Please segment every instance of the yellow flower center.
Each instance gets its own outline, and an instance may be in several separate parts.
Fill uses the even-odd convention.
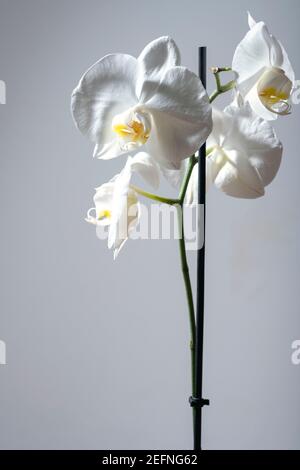
[[[145,129],[145,127],[142,122],[137,121],[133,120],[128,124],[114,124],[113,129],[123,140],[129,140],[134,143],[145,144],[149,137],[149,131]]]
[[[262,99],[263,102],[269,106],[271,106],[281,101],[288,100],[289,96],[288,94],[283,91],[278,90],[274,87],[270,87],[260,91],[259,95]]]
[[[268,110],[277,114],[284,115],[289,114],[291,106],[289,100],[293,85],[290,79],[285,74],[284,70],[274,67],[273,67],[266,70],[262,75],[257,85],[257,89],[258,95],[262,103]]]
[[[98,216],[98,220],[102,220],[106,218],[110,219],[111,217],[111,211],[109,210],[103,210],[99,212]]]
[[[117,134],[119,143],[121,150],[128,151],[136,148],[145,144],[149,137],[151,129],[151,120],[149,114],[143,109],[139,107],[131,108],[122,113],[115,116],[112,121],[112,130]]]

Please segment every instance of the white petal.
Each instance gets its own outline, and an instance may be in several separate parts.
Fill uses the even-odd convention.
[[[133,230],[135,229],[139,222],[141,214],[141,209],[140,204],[137,200],[135,203],[128,206],[129,213],[136,214],[131,216],[128,218],[127,235],[125,238],[119,237],[121,238],[116,238],[114,244],[110,247],[113,248],[113,252],[114,260],[116,259],[119,254],[125,243],[128,239]]]
[[[120,147],[119,143],[117,139],[115,139],[108,143],[103,146],[96,144],[94,149],[93,156],[93,157],[105,160],[107,160],[115,158],[121,155],[125,155],[128,154],[128,151],[123,151]]]
[[[115,259],[134,228],[135,228],[139,221],[140,215],[140,207],[135,192],[127,187],[127,192],[124,192],[125,187],[116,187],[114,205],[113,203],[114,216],[111,224],[109,228],[108,241],[108,248],[113,248],[114,252],[114,259]]]
[[[145,152],[140,152],[130,159],[130,164],[131,170],[137,172],[142,176],[144,180],[156,189],[159,187],[160,177],[160,173],[158,164],[156,163],[150,155]]]
[[[257,171],[251,164],[244,152],[240,150],[229,150],[231,151],[226,151],[226,153],[228,160],[238,173],[239,180],[244,183],[245,188],[250,189],[254,195],[253,197],[259,197],[264,194],[264,190],[262,182]],[[242,194],[238,197],[244,197]]]
[[[181,164],[180,169],[176,170],[168,169],[164,167],[160,167],[162,173],[164,177],[172,187],[177,188],[178,188],[182,180],[186,167],[185,162],[189,162],[186,158]]]
[[[183,121],[161,112],[153,112],[153,125],[150,137],[145,146],[148,153],[163,167],[170,170],[180,170],[182,160],[192,155],[198,148],[199,139],[197,137],[198,125]]]
[[[224,158],[222,154],[220,152],[218,148],[215,148],[206,158],[206,191],[208,191],[211,186],[215,181],[219,172],[222,168],[224,163]]]
[[[108,235],[108,248],[114,250],[114,259],[128,238],[130,233],[138,222],[140,215],[140,208],[136,194],[130,187],[130,183],[132,175],[132,168],[131,166],[133,158],[129,157],[123,170],[113,180],[114,188],[111,206],[111,218]]]
[[[295,81],[295,73],[291,64],[287,53],[280,41],[277,41],[281,48],[282,54],[282,64],[278,63],[276,66],[281,68],[285,73],[288,78],[290,79],[294,87]]]
[[[104,205],[108,207],[110,207],[114,190],[114,180],[108,182],[101,185],[100,187],[96,188],[96,193],[93,199],[94,199],[95,206],[97,207],[98,204]]]
[[[281,66],[283,62],[283,55],[281,46],[277,40],[274,36],[270,34],[269,40],[270,42],[270,61],[272,65],[272,66],[281,68]]]
[[[218,174],[215,183],[216,187],[223,191],[228,195],[239,198],[247,198],[251,199],[256,198],[261,196],[265,193],[262,187],[261,189],[261,193],[258,192],[250,186],[243,181],[240,177],[238,169],[234,166],[228,161],[222,168]]]
[[[249,11],[247,12],[248,14],[248,24],[250,29],[251,29],[257,24],[256,22],[251,15]]]
[[[222,166],[215,179],[216,186],[227,194],[235,197],[252,198],[261,197],[264,193],[264,187],[270,183],[274,178],[280,166],[282,151],[282,146],[269,122],[257,117],[248,104],[240,108],[234,103],[225,109],[225,112],[232,121],[223,144],[222,150],[226,158],[225,159]]]
[[[234,55],[232,65],[233,70],[238,73],[238,77],[237,82],[239,90],[244,97],[249,92],[261,75],[266,67],[272,66],[270,59],[270,54],[269,33],[266,26],[263,22],[260,22],[255,24],[245,36],[236,49]]]
[[[101,59],[86,72],[73,92],[72,97],[71,104],[74,120],[77,126],[82,133],[87,135],[92,141],[98,144],[98,154],[108,145],[115,139],[111,125],[114,115],[121,112],[137,103],[137,98],[135,92],[135,88],[137,73],[137,61],[133,56],[122,54],[110,54]]]
[[[267,186],[273,180],[277,173],[281,162],[282,152],[282,145],[270,123],[256,116],[250,108],[249,105],[245,105],[243,109],[239,110],[238,115],[237,130],[233,128],[232,132],[228,137],[225,147],[229,149],[243,149],[247,152],[247,157],[250,163],[256,170],[260,177],[263,186]],[[228,106],[225,113],[232,113],[233,117],[237,111]]]
[[[207,121],[210,121],[211,115],[211,108],[207,94],[198,76],[184,67],[177,66],[170,69],[166,72],[155,94],[146,104],[147,109],[160,111],[171,114],[179,119],[186,120],[193,123],[199,119],[208,127]]]
[[[206,91],[198,77],[184,67],[174,67],[166,73],[155,94],[145,105],[153,117],[153,125],[149,140],[146,144],[147,151],[161,164],[167,168],[172,169],[179,169],[182,160],[194,154],[205,141],[211,131],[212,127],[211,108]]]
[[[276,67],[282,69],[290,80],[294,83],[295,79],[295,74],[292,67],[286,51],[282,44],[277,39],[274,35],[270,34],[267,27],[265,25],[265,32],[266,30],[265,38],[269,46],[270,52],[270,60],[271,66]]]
[[[137,94],[140,102],[145,102],[153,95],[160,81],[169,68],[180,65],[180,52],[175,42],[170,37],[164,36],[153,41],[146,46],[138,58],[139,70],[139,75],[137,83]]]
[[[214,107],[212,109],[213,129],[207,140],[207,149],[211,148],[217,145],[222,146],[226,136],[228,132],[232,125],[232,118],[226,113]]]

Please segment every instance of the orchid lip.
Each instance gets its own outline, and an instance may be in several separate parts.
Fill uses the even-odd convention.
[[[288,99],[289,97],[287,93],[278,91],[275,89],[271,88],[269,89],[263,90],[259,93],[259,97],[265,107],[270,111],[275,113],[279,115],[285,115],[290,114],[291,105]]]
[[[267,93],[266,91],[259,92],[259,97],[265,107],[270,111],[276,114],[281,115],[285,115],[290,114],[291,108],[291,104],[289,101],[289,96],[285,93],[274,90],[274,92]]]
[[[271,106],[265,105],[268,110],[274,113],[282,116],[291,114],[291,104],[287,101],[289,100],[281,100],[276,103],[275,103]],[[281,109],[278,108],[281,107]]]
[[[151,129],[151,122],[145,111],[139,107],[135,107],[115,116],[112,122],[112,129],[117,135],[119,143],[121,150],[128,151],[144,145],[147,141],[150,135]]]
[[[289,100],[292,87],[292,83],[289,79],[285,74],[284,70],[274,67],[266,71],[265,71],[258,84],[258,92],[259,98],[262,103],[269,111],[278,115],[285,115],[290,114],[291,106]]]

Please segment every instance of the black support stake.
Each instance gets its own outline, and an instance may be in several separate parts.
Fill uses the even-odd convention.
[[[195,397],[192,397],[192,401],[191,405],[195,407],[194,420],[194,450],[201,450],[202,426],[202,407],[210,402],[202,397],[203,367],[203,351],[204,329],[204,314],[205,258],[205,216],[206,182],[206,144],[203,144],[199,151],[198,178],[198,235],[197,258],[197,286],[196,321],[196,389]],[[206,47],[199,47],[199,76],[205,89],[206,87],[206,76],[207,72]]]

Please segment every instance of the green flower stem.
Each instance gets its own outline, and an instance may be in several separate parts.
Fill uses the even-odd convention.
[[[211,104],[221,93],[217,90],[216,90],[209,96],[209,100]]]
[[[196,390],[196,352],[195,348],[196,338],[196,325],[194,305],[193,295],[189,272],[189,268],[187,259],[184,230],[184,219],[183,214],[184,200],[189,182],[194,166],[197,162],[197,159],[194,154],[189,160],[188,166],[180,188],[179,197],[180,203],[177,207],[178,221],[179,229],[180,227],[179,247],[181,267],[185,288],[188,307],[190,334],[191,367],[191,375],[192,395],[195,396]],[[194,433],[195,431],[195,410],[193,407],[193,419]]]
[[[195,395],[195,388],[196,384],[195,379],[195,359],[196,361],[195,354],[196,328],[195,315],[193,297],[193,295],[190,278],[186,252],[184,230],[184,223],[183,216],[182,205],[177,205],[178,222],[180,229],[179,247],[181,264],[181,268],[185,286],[189,314],[190,336],[191,364],[192,388],[192,394]]]
[[[179,200],[182,205],[184,200],[189,181],[193,168],[197,161],[197,159],[194,154],[192,157],[190,157],[186,173],[183,179],[179,194]]]
[[[147,198],[159,202],[177,206],[178,221],[180,237],[179,240],[180,258],[188,305],[190,330],[191,367],[192,375],[192,387],[193,395],[195,392],[195,346],[196,330],[195,315],[193,297],[192,288],[189,274],[189,270],[186,253],[184,230],[183,209],[183,205],[186,192],[193,168],[197,161],[197,158],[193,155],[189,160],[188,167],[181,186],[178,199],[167,198],[145,191],[134,185],[130,185],[131,189],[132,189],[139,194]]]
[[[221,84],[220,73],[225,72],[229,72],[233,70],[229,67],[212,67],[212,72],[215,78],[217,89],[211,94],[209,98],[211,104],[220,94],[226,93],[226,92],[231,90],[232,89],[236,86],[236,81],[234,80],[229,81],[229,82],[224,85]]]
[[[132,189],[139,194],[149,199],[164,203],[171,205],[175,205],[180,203],[180,201],[179,199],[175,199],[163,197],[143,190],[138,187],[134,185],[130,185],[131,189]]]
[[[197,161],[197,159],[194,154],[189,160],[188,166],[184,177],[182,183],[179,194],[180,205],[178,207],[178,223],[180,230],[179,246],[181,266],[185,287],[188,306],[190,330],[190,339],[191,361],[192,385],[192,393],[194,396],[196,383],[195,382],[195,371],[196,373],[195,364],[195,351],[196,329],[195,315],[193,297],[186,252],[184,229],[183,206],[187,188],[194,166]]]

